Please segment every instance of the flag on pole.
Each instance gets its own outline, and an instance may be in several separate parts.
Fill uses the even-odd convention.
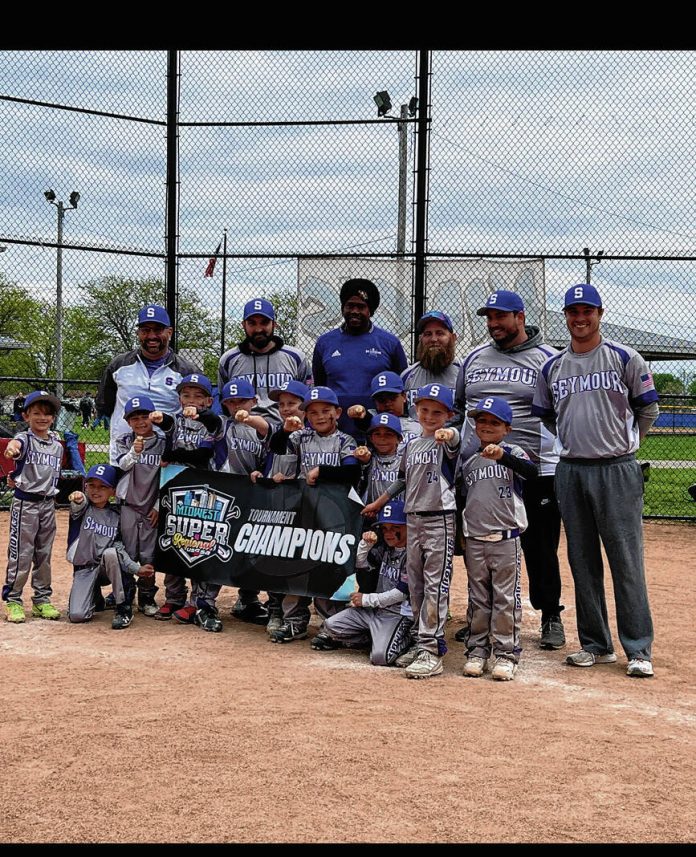
[[[214,273],[215,265],[216,267],[217,258],[220,252],[222,244],[222,241],[220,241],[215,251],[213,256],[209,260],[203,277],[212,277]]]

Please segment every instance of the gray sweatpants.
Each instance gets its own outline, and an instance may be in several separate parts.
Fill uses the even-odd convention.
[[[346,602],[333,600],[325,597],[315,597],[286,594],[282,600],[283,621],[290,623],[299,628],[307,629],[310,619],[310,605],[313,601],[317,614],[324,620],[331,616],[335,615],[346,608]],[[324,628],[323,621],[320,630]]]
[[[121,522],[122,538],[126,551],[131,558],[141,564],[153,563],[155,553],[157,537],[157,527],[152,527],[146,515],[138,511],[134,507],[127,505],[121,505]],[[140,597],[154,597],[158,589],[155,583],[155,577],[137,577],[137,589]]]
[[[377,608],[361,608],[349,607],[327,618],[324,623],[324,631],[332,638],[350,645],[358,646],[362,644],[370,645],[370,660],[372,664],[380,666],[391,665],[397,657],[409,648],[412,642],[410,631],[412,624],[411,619],[389,610]]]
[[[468,632],[466,643],[468,655],[488,659],[491,655],[506,658],[518,663],[520,653],[520,630],[522,619],[521,586],[521,550],[519,537],[495,542],[490,542],[467,538],[465,546],[465,560],[468,582],[468,606],[467,610]]]
[[[122,571],[116,549],[112,547],[105,550],[97,565],[89,567],[76,568],[73,573],[73,582],[69,596],[68,609],[68,617],[71,623],[89,622],[92,618],[94,611],[94,594],[97,587],[111,583],[113,595],[117,605],[123,604],[126,599],[126,588],[133,589],[134,581],[129,587],[127,577],[132,577]]]
[[[613,459],[571,460],[561,459],[556,470],[555,488],[567,539],[568,558],[574,580],[577,630],[582,648],[595,654],[614,652],[607,614],[601,544],[605,548],[613,583],[618,633],[627,658],[651,659],[653,628],[645,579],[642,520],[644,481],[640,466],[632,454]]]
[[[429,515],[407,513],[407,537],[408,543],[407,566],[410,601],[414,617],[414,626],[417,630],[416,642],[419,647],[441,657],[447,650],[445,639],[445,625],[448,613],[455,537],[455,510]]]
[[[32,600],[35,605],[49,602],[52,594],[51,579],[51,554],[56,531],[55,502],[54,497],[36,501],[22,500],[14,497],[11,504],[6,580],[2,594],[5,601],[22,604],[22,593],[31,572]]]

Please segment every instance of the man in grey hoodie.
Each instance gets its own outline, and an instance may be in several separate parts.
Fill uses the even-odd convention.
[[[541,611],[541,649],[558,649],[565,645],[565,635],[560,615],[561,581],[557,554],[560,536],[560,514],[554,492],[554,475],[559,456],[553,451],[555,438],[531,412],[538,373],[547,359],[559,352],[544,344],[538,327],[526,325],[524,302],[516,292],[499,289],[489,295],[484,306],[477,310],[477,315],[485,316],[492,343],[473,348],[462,361],[456,385],[455,408],[462,418],[462,456],[476,439],[472,421],[466,418],[466,412],[486,397],[501,397],[513,410],[512,432],[508,441],[521,447],[539,468],[540,477],[524,486],[524,501],[529,525],[521,539],[529,583],[529,596],[533,609]],[[463,627],[455,636],[463,641],[468,629]]]

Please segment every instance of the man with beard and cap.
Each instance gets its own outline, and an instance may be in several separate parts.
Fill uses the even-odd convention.
[[[218,371],[218,388],[220,392],[231,378],[244,378],[254,387],[257,401],[251,412],[271,421],[276,426],[281,423],[277,402],[269,398],[269,391],[280,388],[286,382],[294,380],[306,383],[310,380],[306,358],[300,350],[285,344],[282,338],[275,333],[276,325],[274,306],[264,298],[253,298],[244,305],[242,326],[246,338],[236,346],[225,352],[220,359]]]
[[[419,336],[416,355],[417,361],[411,365],[401,374],[407,398],[407,405],[409,416],[416,420],[415,396],[419,388],[436,382],[450,388],[454,393],[461,363],[455,359],[455,346],[457,337],[453,330],[452,321],[447,314],[438,310],[432,310],[425,313],[418,322],[416,329]]]
[[[379,290],[371,280],[357,278],[346,281],[340,291],[341,309],[344,320],[342,325],[321,335],[315,345],[312,361],[313,383],[318,386],[329,386],[337,395],[342,412],[338,425],[341,430],[362,441],[365,435],[347,415],[347,408],[358,403],[368,410],[372,404],[371,393],[371,381],[378,373],[385,370],[400,374],[407,366],[407,359],[402,344],[394,334],[376,326],[371,319],[380,302]]]
[[[559,456],[554,450],[554,437],[538,417],[531,413],[538,375],[542,365],[558,351],[544,343],[539,327],[526,324],[525,309],[521,296],[509,290],[497,290],[489,295],[484,305],[477,310],[477,315],[485,316],[492,343],[476,346],[463,358],[456,386],[455,409],[462,416],[480,401],[490,397],[501,397],[512,407],[513,419],[509,442],[518,445],[539,468],[539,478],[525,483],[523,496],[528,522],[527,528],[520,537],[529,581],[529,596],[533,609],[541,611],[540,647],[544,649],[560,649],[566,644],[561,615],[561,579],[557,553],[560,539],[560,513],[554,492],[554,476]],[[471,419],[464,419],[462,430],[462,450],[467,450],[475,436]],[[462,642],[467,631],[464,627],[454,636]]]

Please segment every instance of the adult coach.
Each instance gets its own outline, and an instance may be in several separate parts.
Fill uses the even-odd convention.
[[[176,387],[185,375],[202,372],[197,366],[176,354],[169,346],[173,331],[169,315],[164,307],[150,303],[138,312],[137,326],[138,348],[118,355],[107,366],[102,376],[96,398],[96,406],[99,413],[111,418],[110,429],[110,463],[116,466],[116,438],[130,430],[123,417],[125,403],[139,393],[147,393],[158,410],[173,415],[181,410]]]
[[[220,359],[218,371],[218,388],[221,392],[225,384],[233,377],[244,377],[256,390],[257,402],[251,412],[280,424],[278,402],[269,398],[269,390],[280,388],[287,381],[296,380],[306,384],[309,379],[309,368],[304,354],[298,349],[285,344],[282,338],[276,334],[275,312],[272,303],[262,298],[253,298],[244,305],[242,325],[246,338],[236,346],[225,352]]]
[[[341,430],[360,440],[365,436],[347,415],[347,408],[355,404],[363,405],[367,411],[373,404],[371,397],[371,381],[381,371],[391,371],[401,374],[407,367],[407,360],[402,344],[395,335],[373,324],[372,317],[380,303],[379,291],[372,281],[365,279],[350,279],[343,284],[340,292],[341,310],[344,320],[342,325],[319,336],[316,342],[312,359],[313,384],[317,386],[329,386],[337,395],[340,405],[343,410],[338,424]]]
[[[455,359],[455,348],[457,336],[454,332],[452,321],[447,314],[438,310],[432,310],[425,313],[419,320],[416,327],[418,338],[416,362],[409,366],[401,375],[406,393],[408,413],[413,419],[417,419],[415,404],[415,398],[418,388],[435,383],[450,387],[454,396],[461,363]]]
[[[604,311],[600,295],[591,284],[578,284],[565,292],[564,312],[571,339],[569,346],[546,362],[539,375],[532,411],[557,433],[560,444],[560,459],[556,474],[556,491],[567,539],[569,561],[574,581],[578,634],[582,649],[565,660],[569,665],[585,667],[616,662],[607,615],[601,545],[606,552],[613,583],[618,634],[628,661],[627,676],[648,678],[654,674],[651,659],[653,628],[645,579],[642,522],[644,478],[634,454],[659,413],[658,396],[645,360],[631,347],[603,338],[599,328]]]
[[[561,617],[561,580],[558,556],[561,517],[554,492],[554,475],[559,456],[553,451],[554,437],[531,412],[538,374],[543,364],[558,351],[544,344],[538,327],[526,324],[524,301],[517,293],[506,290],[497,290],[489,295],[484,306],[477,310],[478,316],[485,316],[491,343],[475,347],[463,359],[456,386],[455,409],[463,415],[480,401],[489,397],[503,398],[513,411],[512,431],[508,438],[510,443],[520,446],[539,468],[540,477],[525,484],[523,497],[529,525],[520,538],[529,582],[530,603],[535,610],[541,611],[540,647],[546,649],[557,649],[565,645],[565,635]],[[467,418],[464,422],[462,449],[466,449],[475,438],[473,425]]]

